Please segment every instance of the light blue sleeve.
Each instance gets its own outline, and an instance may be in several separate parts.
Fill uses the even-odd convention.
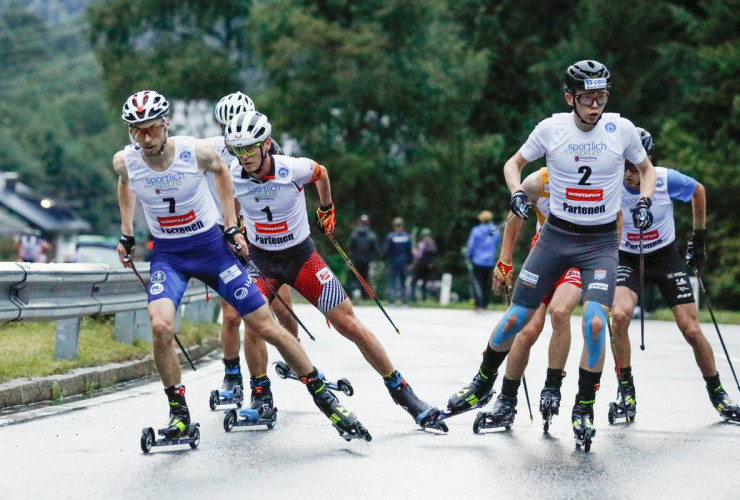
[[[678,200],[687,203],[691,201],[697,186],[697,181],[691,177],[681,173],[673,169],[667,169],[667,192],[670,198],[674,200]]]
[[[472,260],[473,253],[475,245],[476,238],[477,226],[475,226],[471,231],[467,243],[467,255],[468,260]]]

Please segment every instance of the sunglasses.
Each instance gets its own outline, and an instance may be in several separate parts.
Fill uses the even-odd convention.
[[[252,145],[243,147],[229,146],[230,151],[234,156],[239,157],[244,155],[249,156],[253,156],[262,145],[262,142],[259,142]]]
[[[164,128],[165,123],[164,122],[152,125],[148,127],[140,127],[133,125],[129,125],[129,131],[134,138],[134,139],[138,141],[139,137],[145,137],[148,135],[153,138]]]

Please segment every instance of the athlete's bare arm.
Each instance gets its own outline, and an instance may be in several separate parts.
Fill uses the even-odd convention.
[[[234,192],[229,169],[220,157],[208,140],[196,140],[194,148],[197,162],[199,170],[212,173],[216,190],[222,209],[224,220],[224,227],[227,228],[237,226],[237,219],[234,201]],[[241,233],[235,234],[235,241],[240,246],[238,252],[245,256],[248,255],[246,241]]]
[[[326,207],[332,203],[332,198],[330,182],[329,178],[328,171],[324,166],[318,165],[320,173],[317,178],[315,182],[317,189],[320,201],[321,206]]]
[[[653,165],[648,156],[647,156],[643,161],[636,165],[640,175],[640,193],[641,197],[653,198],[657,179],[657,175]]]
[[[509,189],[512,194],[521,189],[521,170],[530,162],[527,162],[518,150],[504,165],[504,173],[506,182]]]
[[[704,186],[700,183],[697,182],[696,188],[691,200],[693,219],[693,229],[702,229],[706,227],[706,192]]]
[[[113,156],[113,166],[114,170],[119,177],[117,188],[117,194],[121,219],[121,233],[129,236],[133,236],[133,224],[136,196],[129,188],[129,182],[128,175],[123,155],[123,151],[120,151]],[[124,266],[131,267],[136,246],[132,247],[130,252],[127,252],[120,243],[117,248],[120,260]],[[124,259],[127,255],[129,259]]]

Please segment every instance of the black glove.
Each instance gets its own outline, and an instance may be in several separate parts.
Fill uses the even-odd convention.
[[[692,269],[699,269],[705,258],[705,245],[706,229],[695,229],[692,238],[687,245],[686,257],[685,257],[688,267]]]
[[[521,218],[526,220],[528,218],[526,214],[531,205],[528,198],[527,194],[522,190],[517,190],[512,196],[510,202],[510,209],[512,213]]]
[[[121,234],[119,238],[119,242],[125,250],[127,255],[130,255],[133,248],[136,244],[134,236],[130,235]]]
[[[651,198],[643,197],[638,200],[638,202],[632,210],[632,216],[634,225],[639,229],[648,229],[653,224],[653,216],[650,210],[652,203]]]
[[[228,242],[232,244],[238,251],[241,247],[236,241],[236,235],[241,234],[240,229],[236,226],[231,226],[231,227],[224,229],[224,234]]]

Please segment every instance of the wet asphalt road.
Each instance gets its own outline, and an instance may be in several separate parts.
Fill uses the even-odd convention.
[[[134,384],[102,396],[0,416],[0,498],[206,498],[222,496],[237,498],[436,498],[449,497],[472,498],[737,498],[740,425],[724,423],[710,404],[691,351],[673,323],[646,321],[646,352],[639,352],[639,321],[633,325],[633,363],[638,399],[637,422],[610,426],[607,421],[608,402],[614,399],[616,384],[609,359],[596,404],[596,434],[590,454],[575,449],[568,412],[576,391],[580,335],[574,339],[563,390],[564,414],[555,418],[549,434],[543,434],[538,414],[531,423],[522,391],[514,428],[476,435],[471,430],[476,411],[447,420],[451,431],[446,435],[418,430],[410,417],[391,401],[381,381],[350,342],[341,338],[314,309],[298,304],[296,311],[318,340],[303,342],[315,364],[331,378],[348,377],[355,389],[354,397],[340,396],[372,433],[373,442],[344,442],[314,406],[302,383],[280,379],[270,370],[279,417],[274,430],[240,427],[227,434],[222,428],[223,412],[208,410],[209,391],[219,386],[223,369],[217,355],[199,364],[197,372],[183,371],[191,413],[201,426],[202,438],[197,451],[185,446],[156,448],[147,456],[138,447],[142,427],[158,427],[166,421],[167,403],[158,380]],[[356,313],[380,338],[393,361],[421,397],[440,407],[475,374],[489,332],[502,313],[387,308],[402,334],[398,336],[377,308],[362,307]],[[532,404],[536,405],[545,376],[548,327],[532,353],[527,373]],[[713,346],[724,384],[733,399],[740,396],[712,326],[702,325]],[[740,368],[740,327],[721,327],[734,364]]]

